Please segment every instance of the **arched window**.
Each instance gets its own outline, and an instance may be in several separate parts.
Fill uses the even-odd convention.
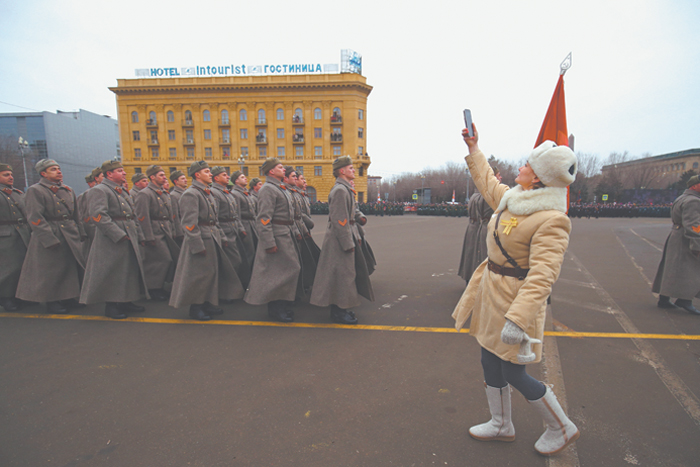
[[[131,119],[132,123],[138,123],[139,121],[138,112],[134,111],[131,114]]]
[[[190,110],[186,110],[185,113],[185,117],[186,123],[191,124],[192,122],[192,113]]]
[[[203,113],[203,120],[204,122],[208,122],[211,121],[210,112],[209,110],[204,110]]]
[[[337,107],[333,109],[333,116],[340,117],[341,115],[341,113],[340,108]]]
[[[247,121],[247,112],[245,109],[241,109],[239,113],[239,119],[242,121]]]
[[[221,120],[222,124],[228,124],[229,122],[229,117],[228,110],[224,109],[221,112]]]
[[[321,120],[322,118],[322,112],[320,108],[315,108],[314,111],[314,119],[317,120]]]
[[[155,111],[150,111],[149,114],[149,124],[153,125],[157,123]]]
[[[260,124],[264,124],[266,119],[266,113],[264,109],[259,109],[257,113],[258,117],[258,123]]]
[[[276,112],[276,116],[277,120],[284,120],[284,111],[282,108],[278,108]]]
[[[174,122],[174,112],[172,111],[168,111],[167,114],[167,121],[170,122]]]
[[[342,120],[340,108],[337,107],[333,109],[331,117],[331,122],[342,122]]]

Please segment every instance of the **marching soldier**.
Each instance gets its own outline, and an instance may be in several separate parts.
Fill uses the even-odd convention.
[[[244,288],[246,288],[250,279],[251,266],[243,250],[243,241],[248,235],[246,230],[240,219],[239,206],[237,200],[228,187],[230,178],[224,167],[217,166],[211,170],[213,181],[211,193],[217,204],[218,222],[223,232],[224,251],[235,270]]]
[[[258,243],[249,289],[245,296],[245,302],[254,305],[268,304],[268,314],[271,318],[284,322],[294,321],[293,303],[296,298],[301,269],[294,225],[293,205],[286,188],[281,184],[285,174],[284,165],[276,158],[269,158],[262,164],[262,172],[266,177],[266,183],[259,189],[256,220]]]
[[[80,284],[85,265],[83,241],[86,237],[77,207],[76,196],[71,188],[62,184],[63,176],[58,163],[50,159],[42,159],[34,165],[42,180],[28,188],[24,198],[26,213],[32,232],[17,289],[16,297],[22,300],[40,302],[46,302],[48,313],[66,314],[70,309],[81,307],[76,299],[80,294]]]
[[[78,196],[77,199],[79,213],[88,239],[84,242],[85,250],[84,255],[87,259],[95,233],[95,226],[88,212],[88,204],[89,190],[95,186],[101,183],[104,177],[100,167],[93,169],[90,175],[84,177],[89,188]]]
[[[0,254],[3,258],[0,270],[0,304],[6,311],[11,312],[17,311],[21,305],[15,298],[18,282],[30,239],[30,232],[24,207],[24,193],[20,190],[13,187],[13,169],[9,164],[0,163],[0,216]]]
[[[103,163],[101,168],[105,177],[102,183],[92,188],[88,201],[89,214],[96,226],[95,236],[88,259],[80,300],[84,305],[105,301],[105,316],[115,319],[126,319],[126,313],[143,312],[145,308],[132,302],[144,296],[148,297],[140,246],[144,244],[144,236],[137,222],[132,198],[122,184],[126,178],[126,174],[120,161],[111,160]]]
[[[220,298],[231,300],[243,297],[244,291],[241,282],[223,250],[224,236],[217,222],[217,207],[209,187],[213,177],[206,161],[196,161],[189,167],[189,174],[193,180],[192,185],[181,196],[179,204],[182,227],[185,235],[173,283],[170,301],[170,305],[176,308],[185,305],[190,305],[189,316],[194,319],[208,320],[224,311],[217,307]]]
[[[176,227],[179,223],[179,216],[165,187],[168,181],[164,171],[160,166],[150,165],[146,173],[150,181],[147,187],[134,196],[136,213],[144,236],[145,246],[142,250],[144,254],[145,281],[152,299],[159,301],[166,301],[169,297],[164,288],[165,282],[172,282],[173,277],[180,249],[175,240],[178,231]]]
[[[139,192],[147,186],[148,186],[149,181],[146,175],[142,173],[137,173],[132,176],[131,180],[133,187],[130,191],[131,196],[133,196]],[[126,180],[124,180],[124,184],[126,184]],[[124,185],[125,186],[128,190],[128,186]]]
[[[170,180],[173,184],[173,187],[170,193],[172,200],[173,198],[177,204],[181,196],[187,188],[187,179],[185,175],[182,171],[176,170],[170,174]]]
[[[355,172],[350,156],[343,156],[336,159],[333,164],[333,173],[336,178],[336,182],[329,195],[329,221],[322,248],[310,303],[319,306],[331,306],[330,314],[332,321],[342,324],[354,324],[358,322],[353,312],[347,309],[360,305],[360,294],[371,301],[375,299],[370,281],[367,260],[364,255],[358,230],[354,228],[357,212],[355,193],[350,182],[354,180]],[[361,223],[366,223],[366,217],[357,216]]]
[[[247,178],[242,172],[236,171],[231,175],[231,180],[234,184],[231,192],[236,199],[240,210],[240,218],[247,235],[242,239],[244,249],[243,253],[251,267],[254,261],[255,253],[257,245],[257,237],[255,229],[255,202],[252,195],[246,190]]]
[[[249,192],[251,195],[257,206],[258,194],[259,191],[263,185],[263,183],[259,178],[255,177],[251,179],[249,186]]]
[[[692,302],[693,298],[700,298],[700,177],[696,175],[688,180],[686,190],[675,200],[671,209],[671,217],[673,226],[664,246],[663,255],[653,285],[652,291],[659,294],[658,308],[681,308],[695,315],[700,315],[700,311],[693,306]],[[675,303],[670,303],[670,297],[676,297]]]

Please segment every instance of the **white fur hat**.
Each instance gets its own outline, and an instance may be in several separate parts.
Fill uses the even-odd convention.
[[[551,141],[545,141],[534,149],[528,158],[528,162],[536,175],[545,186],[562,188],[571,184],[575,179],[577,172],[577,159],[574,153],[569,147],[563,146],[559,146],[555,143]]]

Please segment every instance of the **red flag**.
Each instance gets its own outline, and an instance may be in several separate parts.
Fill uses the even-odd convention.
[[[560,74],[556,87],[535,145],[536,147],[546,140],[550,140],[560,145],[568,146],[568,135],[566,113],[563,74]]]

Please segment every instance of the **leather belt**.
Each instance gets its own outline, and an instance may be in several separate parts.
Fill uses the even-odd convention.
[[[214,226],[216,225],[216,221],[199,221],[198,224],[200,226]]]
[[[0,221],[0,225],[25,225],[27,224],[26,219],[22,218],[19,218],[15,220],[4,221]]]
[[[111,216],[112,221],[113,220],[126,221],[130,220],[134,220],[134,216],[130,215],[126,215],[124,216]]]
[[[502,266],[497,265],[497,264],[490,260],[488,262],[488,269],[493,272],[500,275],[517,278],[519,280],[524,280],[528,273],[530,269],[519,269]]]
[[[283,225],[290,226],[294,225],[294,221],[290,220],[288,221],[284,220],[280,220],[272,219],[271,222],[276,225]]]
[[[71,216],[67,215],[64,215],[60,216],[47,216],[44,218],[48,221],[64,221],[69,220],[74,221],[74,220]]]
[[[246,220],[255,220],[255,217],[251,215],[241,215],[241,219]]]
[[[223,219],[219,219],[219,223],[229,223],[236,222],[237,220],[237,218],[225,218]]]

